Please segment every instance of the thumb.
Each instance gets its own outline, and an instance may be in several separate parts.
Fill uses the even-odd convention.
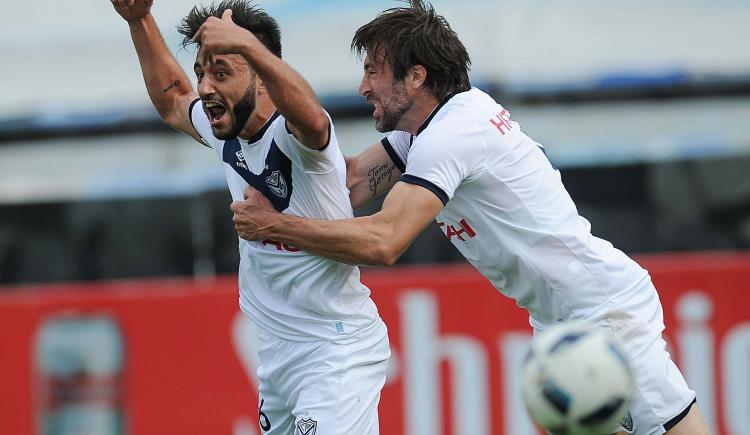
[[[246,186],[243,192],[243,196],[246,201],[252,194],[256,190],[251,187],[250,186]]]
[[[204,28],[202,25],[195,34],[192,39],[195,42],[200,44],[201,42],[202,36],[204,29]]]
[[[231,9],[227,9],[223,12],[222,17],[222,21],[228,21],[232,22],[232,11]]]

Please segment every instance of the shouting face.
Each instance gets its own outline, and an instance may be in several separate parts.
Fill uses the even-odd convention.
[[[255,108],[255,75],[245,60],[240,55],[222,55],[212,56],[199,50],[194,68],[198,81],[198,92],[202,101],[204,110],[209,119],[214,136],[222,140],[230,139],[238,136],[244,127]]]
[[[412,107],[413,101],[408,95],[405,89],[404,81],[395,81],[389,64],[381,59],[379,60],[374,59],[368,54],[364,60],[364,75],[359,88],[359,93],[366,98],[369,103],[374,105],[373,117],[376,124],[376,129],[380,132],[386,132],[399,129],[403,115]]]

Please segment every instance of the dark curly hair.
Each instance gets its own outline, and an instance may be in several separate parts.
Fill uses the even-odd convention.
[[[262,9],[245,0],[223,0],[210,6],[195,6],[177,27],[178,32],[184,36],[182,43],[183,48],[196,43],[193,38],[205,21],[212,16],[220,18],[226,9],[231,9],[233,22],[239,26],[253,33],[270,52],[281,58],[281,33],[277,22]]]
[[[471,85],[467,74],[471,63],[467,50],[444,17],[436,13],[432,5],[421,0],[408,0],[409,6],[388,9],[380,13],[375,19],[359,28],[355,33],[350,48],[361,57],[367,52],[372,56],[379,56],[391,65],[395,80],[403,80],[410,67],[421,64],[427,71],[425,85],[440,101],[452,94],[469,90]]]

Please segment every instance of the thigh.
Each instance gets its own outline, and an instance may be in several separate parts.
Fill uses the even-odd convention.
[[[381,390],[385,382],[385,375],[390,351],[387,336],[372,339],[368,339],[349,345],[331,345],[332,351],[328,360],[334,362],[331,371],[316,374],[309,379],[300,390],[292,413],[295,419],[295,435],[348,435],[352,434],[365,435],[379,435],[378,405]]]
[[[285,406],[285,400],[274,389],[262,383],[259,386],[259,396],[258,401],[259,405],[258,412],[260,433],[264,435],[289,435],[293,433],[294,419],[293,415],[290,409]]]
[[[660,335],[643,353],[631,359],[635,382],[635,393],[629,409],[629,414],[632,418],[633,427],[625,427],[630,434],[633,430],[639,435],[663,434],[675,421],[682,418],[696,398],[695,392],[689,388],[681,373],[666,350],[666,344]]]
[[[685,416],[674,424],[666,433],[669,435],[712,435],[697,405],[693,404]]]

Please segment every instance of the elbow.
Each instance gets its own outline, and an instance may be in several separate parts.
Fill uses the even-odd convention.
[[[330,122],[326,115],[321,111],[320,116],[315,117],[306,121],[302,133],[316,149],[323,149],[330,143]]]
[[[330,123],[328,118],[321,110],[320,116],[318,116],[313,120],[311,122],[310,127],[311,131],[322,138],[327,144],[330,131]]]
[[[385,267],[394,266],[402,254],[404,250],[397,247],[393,244],[385,240],[377,244],[373,251],[372,263],[374,266]]]
[[[153,105],[156,111],[164,123],[170,126],[174,126],[177,117],[176,112],[174,105],[162,102],[158,102],[154,101]]]

